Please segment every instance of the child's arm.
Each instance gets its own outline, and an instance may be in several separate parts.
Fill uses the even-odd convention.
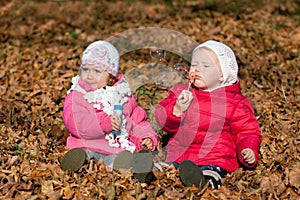
[[[260,144],[262,139],[261,132],[257,121],[254,114],[251,103],[248,99],[243,99],[236,107],[231,121],[231,125],[233,136],[236,142],[236,150],[239,161],[245,166],[250,168],[255,166],[258,161]],[[253,153],[255,158],[253,162]]]
[[[181,121],[182,120],[181,115],[176,116],[177,113],[179,108],[175,108],[175,107],[177,100],[177,95],[172,91],[174,90],[170,90],[169,93],[168,97],[163,100],[156,106],[155,113],[156,122],[160,128],[168,133],[172,134],[177,132],[180,125]]]
[[[150,124],[147,120],[147,116],[145,111],[141,107],[137,105],[135,98],[132,96],[129,100],[124,106],[124,113],[127,117],[126,118],[127,122],[126,129],[129,129],[130,133],[130,140],[136,145],[136,149],[139,150],[143,148],[144,148],[142,140],[147,138],[151,139],[152,143],[152,148],[149,150],[154,150],[157,146],[158,142],[158,138],[157,134],[153,129]]]
[[[193,96],[191,91],[187,90],[183,90],[178,97],[175,104],[173,108],[173,110],[172,114],[176,116],[179,116],[183,114],[187,110],[193,99]]]
[[[148,150],[154,150],[153,146],[154,147],[153,143],[154,144],[153,140],[150,138],[145,138],[141,140],[140,143],[142,149],[143,147],[147,149]]]
[[[112,130],[116,130],[116,131],[120,130],[122,120],[121,122],[121,116],[117,116],[111,115],[110,118],[112,129]]]
[[[110,117],[106,113],[102,112],[96,113],[94,108],[78,93],[72,92],[66,98],[64,103],[63,118],[64,124],[74,138],[75,137],[85,139],[90,139],[103,137],[106,132],[111,132],[112,128],[110,121]]]
[[[248,148],[246,148],[242,150],[241,153],[244,163],[245,161],[248,164],[252,165],[254,162],[255,164],[256,158],[255,154],[252,149]]]

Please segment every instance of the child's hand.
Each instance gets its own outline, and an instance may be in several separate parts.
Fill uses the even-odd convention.
[[[140,144],[141,146],[146,148],[147,149],[151,151],[153,148],[153,143],[152,139],[148,137],[149,138],[145,138],[141,140]]]
[[[177,116],[180,115],[187,110],[190,104],[193,99],[193,97],[192,92],[191,92],[187,90],[183,90],[178,97],[175,105],[173,110],[173,114]]]
[[[121,121],[121,116],[112,116],[114,115],[110,116],[111,126],[112,126],[112,130],[116,130],[116,131],[120,130],[121,123],[122,119]]]
[[[242,156],[244,161],[245,162],[249,164],[253,164],[254,163],[256,159],[255,154],[252,149],[248,148],[246,148],[242,150],[241,153]]]

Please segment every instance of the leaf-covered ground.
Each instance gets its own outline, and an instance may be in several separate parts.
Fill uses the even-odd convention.
[[[263,1],[251,0],[230,1],[226,0],[188,1],[90,1],[32,1],[22,0],[10,1],[2,0],[0,4],[0,115],[0,196],[7,199],[202,199],[300,199],[300,81],[299,77],[300,51],[300,3],[296,0],[269,0]],[[77,73],[82,52],[89,43],[99,39],[106,39],[127,30],[145,27],[156,27],[176,30],[190,37],[200,43],[209,39],[219,40],[229,45],[236,53],[240,68],[241,86],[242,91],[252,102],[262,131],[261,158],[255,170],[247,171],[240,169],[225,178],[223,186],[217,191],[207,187],[201,191],[193,187],[184,187],[179,180],[177,171],[172,167],[165,168],[163,172],[155,171],[158,180],[149,185],[140,184],[128,174],[122,174],[107,171],[101,162],[89,161],[78,173],[70,174],[61,170],[59,166],[60,161],[66,150],[65,143],[67,133],[61,118],[63,102],[72,77]],[[151,107],[155,105],[167,91],[149,84],[135,93],[140,105],[151,114]],[[151,61],[151,57],[142,51],[136,51],[123,56],[121,62],[123,72]]]

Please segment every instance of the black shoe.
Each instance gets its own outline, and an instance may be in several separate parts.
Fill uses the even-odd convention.
[[[151,151],[143,150],[141,151],[140,151],[135,154],[131,164],[133,173],[134,173],[134,178],[138,179],[140,182],[150,184],[151,182],[156,180],[156,178],[152,171],[154,165],[153,160],[154,156]]]
[[[69,170],[70,172],[74,172],[78,171],[85,162],[86,160],[86,153],[83,149],[79,148],[75,148],[73,149],[72,149],[65,154],[61,162],[60,167],[64,170]]]
[[[133,157],[134,157],[132,153],[126,150],[125,150],[121,152],[116,156],[116,158],[114,160],[113,165],[113,169],[118,171],[121,170],[130,170],[131,166],[131,164]]]
[[[205,187],[206,183],[206,181],[202,172],[200,168],[193,162],[189,160],[185,160],[179,164],[179,173],[181,180],[185,186],[189,186],[187,187],[194,185],[199,188],[201,189]]]
[[[138,179],[141,183],[151,184],[151,182],[156,181],[157,179],[152,171],[148,172],[142,173],[134,173],[134,178]]]

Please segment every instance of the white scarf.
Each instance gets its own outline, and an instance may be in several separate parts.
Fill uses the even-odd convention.
[[[89,102],[87,103],[93,104],[93,107],[98,110],[103,110],[106,114],[111,115],[113,114],[113,109],[114,105],[122,105],[127,102],[129,98],[132,94],[129,85],[125,79],[123,78],[120,83],[114,86],[106,86],[105,89],[103,88],[88,92],[79,86],[78,81],[80,79],[79,75],[72,78],[72,87],[68,90],[67,95],[73,90],[79,91],[84,94],[84,98]],[[121,133],[120,135],[116,135],[112,133],[107,133],[105,137],[111,147],[119,148],[120,147],[133,153],[135,150],[135,145],[127,139],[129,135],[126,129],[126,119],[124,114],[122,114],[122,118]],[[104,107],[101,109],[101,105]]]

